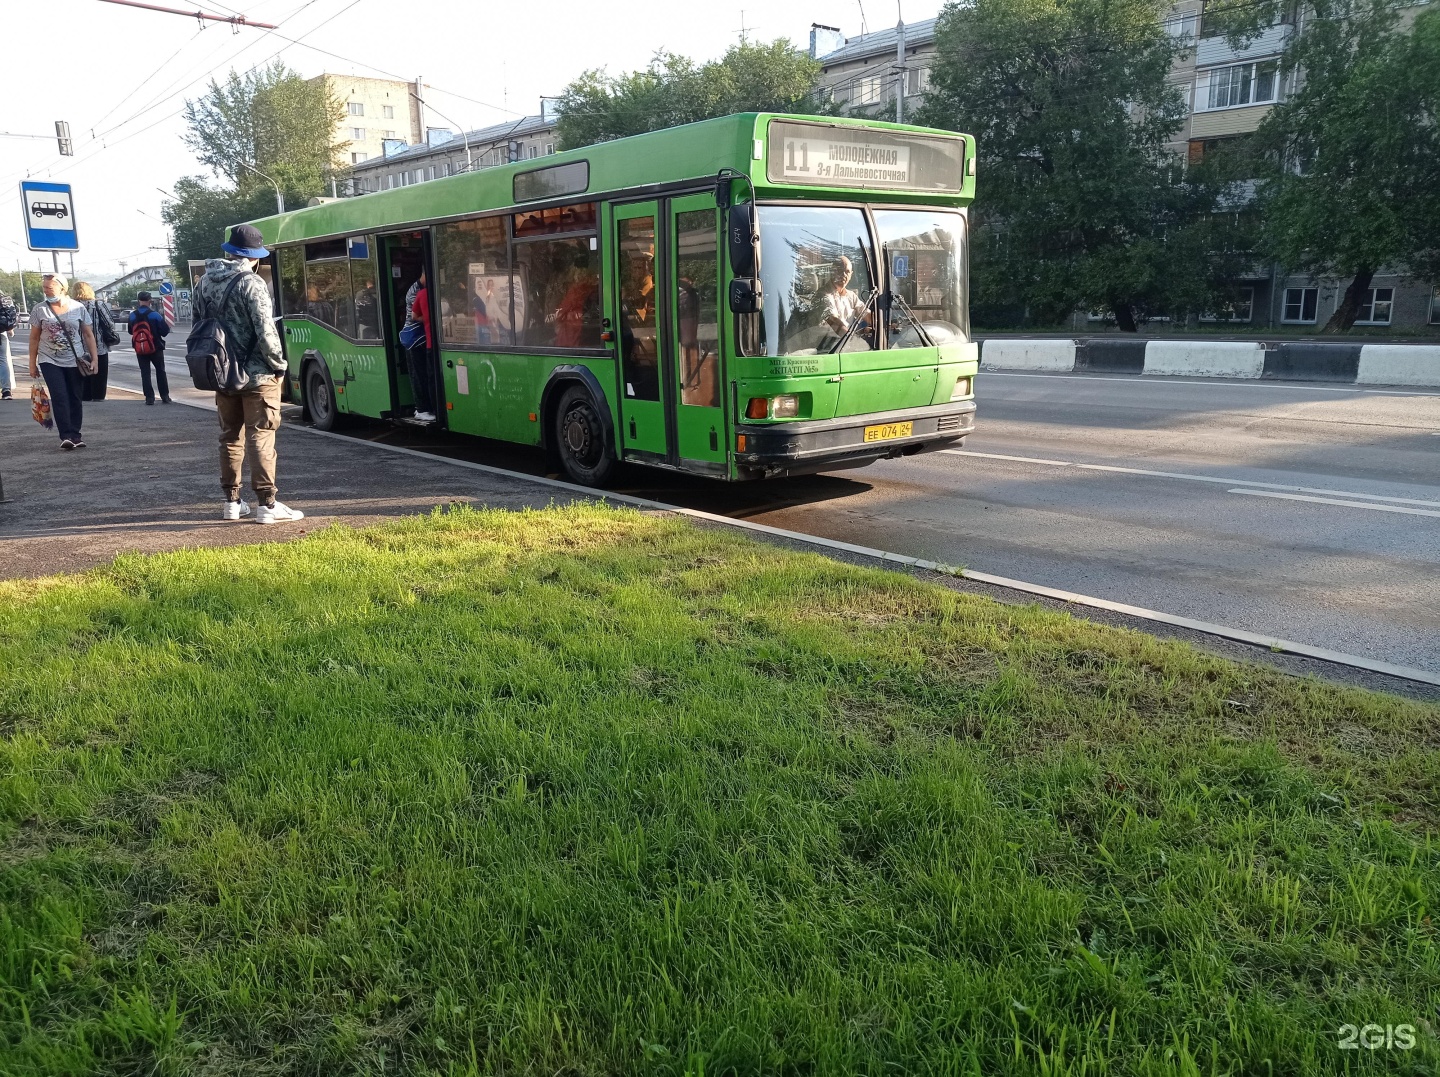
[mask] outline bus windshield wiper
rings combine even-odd
[[[834,354],[840,352],[855,332],[866,320],[878,294],[876,290],[872,288],[869,298],[865,300],[865,308],[850,324],[830,349],[828,354]]]

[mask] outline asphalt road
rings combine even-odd
[[[655,499],[943,562],[1440,673],[1440,392],[1385,391],[1312,385],[1091,375],[988,374],[980,375],[978,431],[961,450],[878,463],[865,469],[766,483],[730,485],[637,468],[626,472],[619,489]],[[547,460],[533,449],[368,422],[351,434],[536,474],[548,473]],[[139,387],[131,355],[116,352],[112,384]],[[171,359],[172,380],[185,396],[184,364]]]

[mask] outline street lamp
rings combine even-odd
[[[431,104],[418,96],[411,89],[410,96],[421,103],[424,107],[434,112],[443,119],[453,124],[460,131],[466,154],[466,172],[473,171],[473,160],[467,134],[464,127],[442,113]]]
[[[239,163],[244,167],[272,184],[275,188],[277,203],[277,213],[283,214],[285,211],[283,194],[279,185],[273,178],[261,172],[253,166],[242,160]]]

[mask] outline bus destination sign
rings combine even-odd
[[[819,125],[774,121],[769,126],[767,175],[770,181],[826,187],[857,187],[958,193],[962,189],[964,142],[960,139],[855,127]]]

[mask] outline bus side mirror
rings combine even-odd
[[[759,273],[759,240],[754,203],[740,203],[729,208],[727,215],[727,231],[729,254],[733,274],[737,277],[757,277]]]
[[[729,306],[732,313],[739,314],[749,314],[759,312],[763,307],[763,295],[761,281],[753,277],[736,277],[730,282],[729,299]]]

